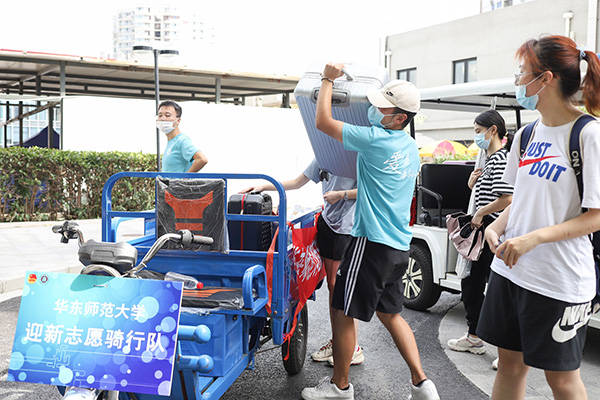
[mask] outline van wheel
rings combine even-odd
[[[403,278],[404,292],[404,305],[409,308],[422,311],[427,309],[435,304],[438,300],[441,294],[441,287],[433,282],[433,275],[431,258],[429,253],[422,245],[411,245],[407,270]]]

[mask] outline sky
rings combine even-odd
[[[298,75],[312,65],[329,61],[365,64],[380,64],[382,59],[381,48],[386,35],[395,34],[477,14],[480,6],[480,0],[385,0],[356,1],[304,0],[299,1],[279,0],[254,0],[183,1],[173,0],[168,2],[151,0],[147,1],[116,0],[90,1],[56,0],[52,2],[35,0],[27,2],[2,2],[3,21],[0,27],[1,48],[90,56],[111,56],[113,17],[120,9],[142,5],[170,5],[197,12],[206,21],[214,26],[216,37],[216,47],[210,51],[189,51],[185,58],[187,66],[201,69],[216,66],[223,70]]]

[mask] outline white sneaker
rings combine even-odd
[[[357,351],[356,347],[352,357],[350,366],[351,365],[357,365],[362,364],[365,360],[363,350],[359,345]],[[330,356],[327,361],[330,366],[333,366],[334,364],[333,356]]]
[[[98,391],[94,389],[83,388],[75,387],[70,387],[66,392],[63,399],[68,400],[95,400],[98,395]]]
[[[498,370],[499,357],[498,359],[498,357],[494,359],[491,365],[493,370]]]
[[[408,399],[411,400],[440,400],[440,398],[435,385],[431,380],[427,379],[418,386],[414,386],[411,382],[411,393]]]
[[[332,341],[331,339],[317,351],[311,354],[311,358],[315,361],[319,362],[323,362],[328,361],[329,358],[332,357],[333,353],[332,346]]]
[[[317,386],[304,388],[301,393],[302,399],[307,400],[343,399],[354,399],[354,393],[352,384],[349,384],[349,388],[345,390],[339,389],[335,384],[330,381],[330,377],[324,377]]]
[[[455,351],[464,352],[468,352],[480,355],[486,352],[483,341],[480,338],[474,339],[465,334],[465,335],[458,339],[452,339],[448,340],[447,344],[450,349]]]

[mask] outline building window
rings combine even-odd
[[[416,85],[416,68],[407,68],[409,69],[405,69],[399,70],[397,72],[397,79],[404,80],[408,81]]]
[[[470,58],[461,60],[453,61],[453,83],[455,84],[476,81],[477,79],[477,58]]]
[[[480,0],[480,8],[482,13],[492,11],[497,9],[504,8],[524,3],[532,1],[533,0]]]

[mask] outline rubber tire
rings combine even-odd
[[[406,273],[403,278],[404,292],[404,305],[408,308],[421,311],[426,310],[434,305],[438,300],[441,294],[441,287],[433,282],[433,275],[431,257],[429,252],[424,246],[417,244],[412,244],[410,250],[409,257],[409,265]],[[415,285],[420,289],[416,297],[411,290]],[[411,285],[408,285],[408,275],[412,275]]]
[[[307,346],[308,324],[308,306],[306,303],[300,313],[298,322],[296,328],[292,337],[288,343],[284,343],[281,348],[283,364],[285,369],[290,376],[298,374],[302,369],[306,358]],[[286,361],[285,359],[289,345],[289,357]]]

